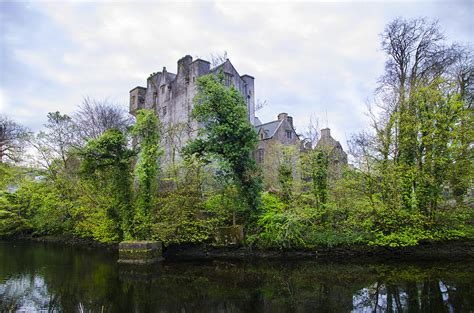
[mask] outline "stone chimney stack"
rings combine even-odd
[[[286,113],[281,113],[279,114],[278,114],[277,118],[279,121],[286,120],[289,122],[292,127],[294,127],[293,124],[293,118]]]
[[[288,114],[286,113],[279,113],[277,117],[279,121],[286,119],[288,116]]]
[[[293,118],[291,116],[287,116],[287,120],[290,124],[293,128],[294,127],[293,124]]]
[[[181,79],[185,78],[189,76],[189,67],[193,60],[193,59],[190,55],[186,55],[177,62],[177,75],[180,76]]]
[[[321,129],[321,138],[330,138],[331,136],[330,132],[330,128],[324,128],[326,129]]]

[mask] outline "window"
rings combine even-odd
[[[135,105],[135,96],[131,96],[131,104],[134,105]]]
[[[165,85],[163,85],[159,88],[161,88],[161,93],[164,94],[165,92]]]
[[[167,113],[167,108],[165,105],[162,109],[163,115],[164,117]]]
[[[226,73],[224,73],[224,82],[225,86],[230,87],[232,83],[232,74]]]
[[[258,149],[257,152],[257,162],[259,163],[263,163],[264,161],[264,149]]]
[[[291,130],[287,130],[286,133],[286,135],[288,139],[292,139],[292,131]]]
[[[153,95],[153,104],[157,105],[155,104],[157,104],[157,96],[158,96],[157,92],[154,92]]]

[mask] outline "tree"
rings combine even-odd
[[[258,140],[254,128],[248,120],[245,101],[239,92],[233,86],[229,88],[224,85],[222,75],[206,75],[197,79],[198,92],[194,100],[195,106],[191,115],[202,125],[199,131],[197,139],[191,141],[184,150],[187,155],[196,154],[200,157],[209,161],[214,158],[221,160],[224,174],[235,181],[239,189],[239,193],[245,201],[251,213],[258,209],[259,196],[261,189],[261,177],[253,156]]]
[[[151,110],[143,110],[137,110],[136,123],[132,129],[132,133],[135,137],[138,143],[138,162],[135,168],[137,183],[137,190],[134,221],[134,236],[138,239],[148,239],[151,235],[151,209],[153,205],[153,201],[157,190],[157,178],[159,167],[159,158],[163,151],[159,148],[160,136],[160,123],[155,113]]]
[[[420,240],[452,238],[470,233],[468,219],[473,215],[462,208],[466,205],[460,200],[466,195],[472,174],[472,148],[467,143],[473,141],[472,116],[470,109],[470,99],[472,64],[469,50],[456,45],[447,45],[437,24],[421,19],[406,20],[397,19],[387,26],[382,37],[382,46],[387,55],[386,67],[376,94],[379,107],[379,115],[369,112],[373,120],[373,133],[363,133],[353,138],[351,148],[359,164],[358,169],[349,173],[356,180],[350,186],[363,185],[361,193],[366,199],[358,214],[364,219],[363,225],[374,238],[369,242],[379,245],[399,246],[417,244]],[[444,191],[452,191],[457,201],[457,205],[453,205],[452,198]]]
[[[8,161],[13,162],[20,162],[22,153],[23,152],[27,142],[27,138],[29,137],[29,133],[27,129],[21,125],[15,122],[4,115],[0,115],[0,164]]]
[[[212,67],[216,67],[224,63],[228,60],[228,55],[227,51],[222,52],[224,53],[211,54],[210,57],[211,61],[211,65]]]
[[[380,119],[375,122],[375,129],[379,144],[380,152],[383,157],[382,172],[390,168],[389,161],[393,160],[400,177],[400,199],[405,209],[410,210],[417,206],[417,190],[423,186],[418,175],[427,161],[426,157],[427,149],[431,149],[430,144],[426,145],[429,136],[441,136],[433,133],[427,126],[433,127],[439,130],[446,127],[452,131],[454,126],[448,115],[454,113],[449,106],[453,105],[455,91],[448,83],[453,80],[453,67],[462,54],[458,46],[454,45],[449,46],[445,43],[444,36],[439,30],[437,22],[430,22],[421,18],[408,20],[397,19],[387,25],[382,36],[382,47],[388,56],[385,67],[385,73],[381,78],[378,93],[381,97],[384,111]],[[464,70],[457,80],[464,82],[466,77]],[[449,145],[452,139],[442,141],[444,146]],[[449,156],[446,151],[436,158]],[[385,189],[382,194],[386,197],[389,191]],[[381,178],[392,176],[385,172]],[[462,113],[456,109],[456,114],[453,118]],[[389,186],[390,182],[386,182],[384,186]],[[429,103],[425,102],[430,97]]]
[[[107,129],[117,129],[124,133],[131,125],[131,119],[128,113],[121,108],[106,101],[100,101],[87,97],[85,97],[82,104],[74,114],[73,119],[75,125],[79,136],[82,140],[93,139],[98,139]]]
[[[66,114],[61,114],[59,111],[47,113],[48,121],[45,125],[46,131],[40,131],[31,142],[38,152],[40,157],[40,162],[54,177],[60,170],[64,169],[67,170],[69,166],[69,161],[72,155],[70,154],[72,148],[77,146],[76,128],[70,116]]]
[[[390,146],[394,145],[392,149],[396,163],[412,165],[416,157],[415,153],[416,149],[414,142],[416,138],[416,131],[413,126],[416,113],[412,97],[416,89],[435,80],[444,74],[455,59],[455,47],[445,45],[444,36],[440,31],[437,22],[430,22],[426,19],[420,18],[407,20],[399,18],[388,24],[382,36],[382,48],[388,57],[385,66],[385,74],[381,77],[378,91],[382,96],[385,108],[389,113],[389,117],[385,122],[385,130],[380,132],[386,136],[391,136],[395,134],[395,141],[385,137],[385,158],[388,158]]]
[[[86,146],[79,152],[82,157],[81,168],[81,173],[84,181],[91,185],[95,193],[95,197],[97,204],[99,199],[108,199],[103,203],[98,204],[105,210],[106,217],[112,221],[114,226],[111,231],[113,239],[117,234],[119,239],[131,237],[131,224],[133,217],[133,212],[131,208],[131,173],[130,158],[133,154],[127,147],[127,138],[119,129],[108,129],[97,139],[89,140]],[[100,197],[98,194],[105,195]]]
[[[328,173],[329,167],[329,156],[327,151],[323,148],[319,148],[310,152],[311,166],[312,190],[317,202],[316,204],[319,208],[326,203],[328,194],[328,183],[329,177]]]
[[[278,167],[278,178],[281,188],[281,197],[283,201],[288,205],[292,199],[293,195],[294,175],[295,167],[294,156],[295,154],[293,149],[289,148],[283,148],[281,152],[282,156],[281,157],[280,163]]]

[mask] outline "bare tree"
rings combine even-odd
[[[255,105],[255,111],[259,111],[260,110],[264,107],[268,105],[268,104],[267,100],[257,99]]]
[[[25,147],[27,143],[29,132],[25,127],[15,122],[4,115],[0,115],[0,164],[8,161],[17,162],[21,161],[21,157]]]
[[[132,117],[123,109],[105,100],[101,101],[96,100],[89,97],[85,97],[81,106],[79,106],[79,110],[72,116],[80,138],[84,141],[88,139],[96,139],[102,135],[107,129],[115,128],[125,132],[132,123]]]
[[[319,140],[320,137],[319,120],[313,116],[311,116],[306,130],[303,135],[304,137],[303,142],[304,140],[304,146],[306,147],[307,145],[312,148],[314,148]]]
[[[55,165],[59,164],[61,168],[68,169],[68,162],[71,156],[70,152],[73,147],[77,146],[76,129],[71,117],[65,114],[64,115],[57,111],[48,113],[48,122],[44,125],[47,130],[39,132],[31,142],[32,146],[37,150],[39,157],[39,163],[54,175],[59,169]]]
[[[474,102],[474,52],[472,48],[468,47],[458,46],[456,50],[457,50],[456,58],[454,63],[450,74],[453,78],[457,91],[465,102],[469,109]]]
[[[211,62],[211,67],[213,68],[218,66],[224,63],[228,60],[228,55],[227,51],[225,51],[222,53],[212,54],[211,52],[210,56]]]

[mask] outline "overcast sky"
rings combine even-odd
[[[474,1],[415,1],[265,2],[180,2],[136,1],[68,2],[50,1],[17,2],[0,0],[0,112],[35,130],[41,129],[49,111],[73,112],[85,96],[108,100],[128,108],[128,91],[137,85],[144,86],[150,73],[160,71],[164,65],[170,72],[176,72],[176,61],[184,55],[209,59],[210,54],[228,53],[229,58],[241,75],[248,74],[256,78],[256,98],[268,103],[257,114],[263,122],[273,120],[279,112],[287,112],[293,116],[297,131],[304,132],[311,116],[318,119],[321,127],[329,126],[335,138],[344,144],[351,134],[367,127],[366,104],[372,97],[379,76],[383,73],[385,57],[380,48],[380,35],[386,24],[397,17],[411,18],[422,16],[437,20],[449,40],[472,45],[474,29]]]

